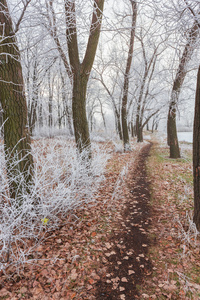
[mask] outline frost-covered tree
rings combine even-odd
[[[67,0],[60,3],[50,0],[52,1],[45,1],[46,10],[44,14],[43,9],[44,8],[38,7],[38,9],[41,13],[42,17],[46,17],[45,21],[43,21],[55,44],[58,52],[62,60],[72,85],[72,107],[73,121],[76,144],[79,151],[82,152],[85,147],[89,149],[89,157],[91,156],[90,143],[90,139],[88,123],[86,112],[86,98],[87,86],[90,74],[94,61],[100,35],[103,11],[104,4],[104,0],[94,0],[92,7],[92,17],[85,21],[87,29],[79,24],[81,13],[84,18],[90,13],[91,3],[85,2],[72,0],[72,1]],[[85,52],[81,45],[86,43],[84,42],[87,40]],[[58,6],[62,12],[61,15],[57,14]],[[64,35],[59,33],[64,29]],[[62,38],[65,36],[66,40]],[[85,34],[87,31],[87,37]],[[82,7],[82,12],[80,9]]]
[[[123,92],[122,97],[122,104],[121,113],[122,127],[123,139],[124,147],[125,151],[130,149],[129,137],[127,119],[127,104],[128,100],[129,80],[132,62],[133,54],[134,43],[136,27],[137,9],[137,5],[136,1],[134,1],[130,0],[132,16],[131,30],[130,37],[130,42],[129,47],[128,54],[124,76]]]
[[[187,0],[177,1],[171,0],[166,12],[165,13],[166,25],[166,29],[168,32],[171,31],[171,43],[169,40],[168,44],[171,48],[175,49],[175,54],[173,59],[175,62],[175,66],[172,67],[175,71],[175,75],[173,79],[172,84],[169,103],[167,125],[168,144],[170,148],[170,158],[180,158],[180,152],[178,140],[177,136],[176,119],[178,105],[181,91],[184,86],[184,81],[186,76],[188,72],[188,65],[196,48],[198,48],[199,38],[199,21],[200,5],[199,1]]]
[[[0,99],[3,111],[4,129],[4,146],[7,159],[6,158],[7,166],[7,173],[9,181],[10,196],[14,198],[18,197],[24,191],[30,192],[29,191],[28,187],[32,181],[33,171],[33,159],[31,153],[31,142],[27,122],[27,107],[24,89],[24,85],[21,62],[20,61],[20,54],[17,42],[16,35],[19,25],[19,23],[23,16],[27,6],[30,1],[24,1],[24,7],[18,22],[14,29],[6,0],[2,0],[0,3]]]
[[[191,57],[194,50],[196,41],[199,35],[199,26],[198,21],[195,20],[193,25],[188,34],[188,39],[183,52],[177,71],[173,84],[171,95],[169,107],[168,118],[167,128],[168,134],[168,143],[170,147],[170,158],[180,158],[180,153],[177,135],[176,122],[176,111],[179,97],[180,93],[185,77],[187,73],[187,65]]]

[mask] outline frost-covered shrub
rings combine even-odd
[[[46,232],[55,228],[68,213],[76,208],[93,201],[93,196],[103,178],[103,174],[106,162],[108,157],[103,150],[99,150],[98,146],[93,146],[93,160],[89,163],[84,160],[85,153],[78,155],[73,142],[69,142],[62,138],[55,139],[43,139],[35,141],[32,146],[32,151],[34,159],[35,171],[33,185],[28,189],[32,192],[28,194],[25,189],[21,199],[22,206],[18,207],[16,199],[15,201],[9,198],[7,178],[5,168],[5,160],[4,156],[3,145],[0,145],[0,179],[1,183],[0,192],[0,270],[4,270],[11,264],[18,266],[29,260],[31,253],[44,237]]]
[[[112,142],[113,142],[114,147],[114,151],[117,153],[123,153],[124,151],[124,147],[122,142],[121,141],[117,142],[113,140]]]
[[[61,136],[64,136],[70,138],[70,133],[68,128],[60,128],[60,129],[56,127],[50,127],[46,125],[45,125],[41,127],[36,127],[34,128],[33,133],[34,138],[39,139],[44,137],[49,138]],[[74,137],[73,138],[74,140]]]

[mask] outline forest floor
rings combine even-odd
[[[172,160],[168,158],[168,148],[159,144],[154,140],[152,145],[148,142],[140,144],[132,143],[132,152],[122,153],[112,151],[105,173],[105,180],[96,194],[94,204],[72,212],[59,228],[52,232],[47,234],[45,241],[35,249],[33,258],[35,263],[26,264],[19,274],[10,269],[7,275],[2,274],[0,281],[0,299],[27,299],[96,300],[104,300],[165,299],[200,299],[200,238],[191,220],[192,208],[192,179],[191,146],[183,144],[182,159]]]

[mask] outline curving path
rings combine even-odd
[[[126,204],[126,209],[123,214],[123,225],[120,230],[111,237],[111,242],[115,245],[113,250],[115,254],[107,258],[107,271],[108,277],[102,279],[98,282],[96,298],[98,300],[118,300],[116,299],[128,300],[141,299],[138,291],[137,286],[145,282],[145,281],[151,274],[152,265],[148,258],[148,248],[150,244],[148,237],[148,230],[151,220],[151,211],[149,203],[150,199],[149,183],[146,171],[146,161],[152,144],[147,144],[141,149],[134,168],[131,172],[131,181],[128,182],[128,186],[130,191],[130,199]]]

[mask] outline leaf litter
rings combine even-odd
[[[147,211],[143,219],[140,203],[140,199],[147,202],[149,189],[143,183],[136,180],[138,176],[137,163],[140,151],[145,145],[133,145],[133,152],[128,152],[122,155],[111,151],[111,145],[108,146],[108,151],[112,154],[107,165],[105,175],[105,181],[101,183],[94,204],[88,206],[87,204],[73,210],[58,228],[48,233],[42,244],[35,248],[31,262],[24,265],[24,269],[17,273],[11,266],[6,275],[1,271],[0,292],[0,299],[70,299],[117,299],[200,299],[200,288],[199,273],[200,269],[199,256],[199,235],[195,230],[191,220],[192,200],[192,188],[182,179],[176,180],[173,175],[191,173],[190,163],[186,161],[179,166],[167,159],[158,164],[155,159],[149,160],[148,165],[151,190],[152,205]],[[164,156],[167,150],[163,147],[155,150]],[[132,245],[126,249],[130,240],[136,242],[136,248]],[[138,243],[138,237],[142,236],[146,239]],[[101,288],[101,298],[97,296]],[[146,192],[139,190],[141,186]],[[140,195],[139,199],[134,191]],[[111,254],[107,258],[105,253]],[[123,257],[129,257],[123,261]]]

